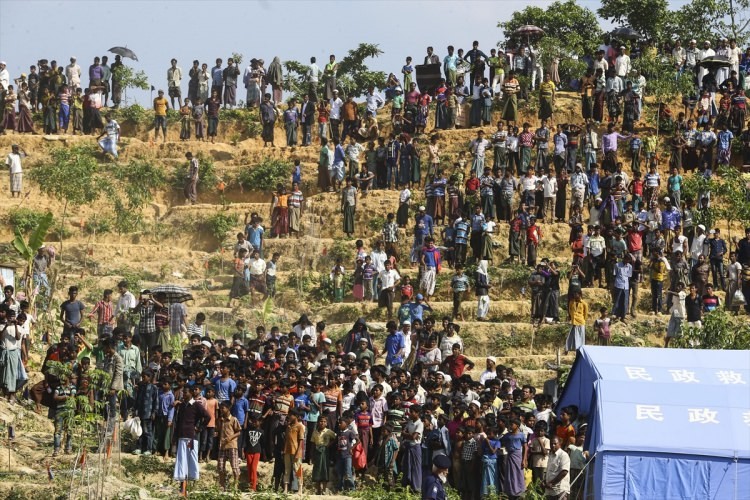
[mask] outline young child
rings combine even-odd
[[[469,282],[468,278],[463,271],[463,265],[458,264],[455,270],[455,274],[451,281],[451,287],[453,295],[453,304],[452,319],[464,320],[461,310],[461,303],[469,288]]]
[[[55,409],[54,414],[54,445],[53,458],[59,454],[62,442],[63,435],[65,435],[65,453],[68,454],[72,453],[72,438],[69,427],[66,408],[68,399],[76,397],[76,389],[75,385],[71,383],[67,375],[60,376],[60,385],[55,389],[54,394]]]
[[[488,428],[486,438],[482,439],[482,457],[481,461],[482,465],[481,493],[482,497],[494,494],[498,488],[497,479],[497,453],[501,448],[501,443],[497,435],[499,430],[493,426]]]
[[[171,429],[175,411],[174,405],[175,397],[172,391],[171,382],[168,378],[163,378],[160,383],[161,389],[158,398],[158,404],[156,414],[156,429],[155,436],[156,438],[155,449],[163,458],[167,459],[171,446]]]
[[[280,253],[274,252],[271,260],[266,262],[266,292],[268,297],[275,297],[276,293],[276,277],[277,265],[280,258]]]
[[[575,445],[569,445],[568,449],[570,456],[570,472],[571,494],[570,498],[574,500],[582,498],[582,492],[584,483],[583,478],[579,479],[577,478],[584,468],[588,457],[588,452],[583,449],[585,438],[585,432],[579,431],[576,437]]]
[[[244,439],[245,448],[244,449],[247,463],[248,479],[249,488],[253,491],[257,491],[258,478],[257,471],[258,465],[260,461],[261,451],[263,443],[263,431],[260,427],[260,421],[256,418],[251,418],[245,432]]]
[[[529,442],[529,456],[531,464],[532,476],[532,482],[537,483],[544,482],[550,449],[550,440],[546,437],[548,425],[546,421],[541,420],[536,423],[534,429],[534,433]]]
[[[468,426],[463,430],[464,440],[461,447],[461,474],[459,480],[459,488],[462,493],[462,498],[478,498],[477,492],[478,488],[477,479],[479,472],[477,457],[478,446],[474,434],[474,427]]]
[[[151,455],[154,445],[154,422],[153,417],[156,413],[159,402],[159,396],[157,387],[152,383],[154,374],[151,369],[145,369],[141,374],[141,380],[138,385],[135,392],[135,407],[137,416],[141,419],[142,433],[139,442],[138,447],[134,452],[135,456],[141,454],[147,455]]]
[[[376,463],[378,467],[378,479],[384,483],[386,491],[390,491],[395,485],[396,478],[398,473],[397,470],[398,454],[400,445],[394,433],[394,429],[392,425],[385,425],[382,429],[376,457]]]
[[[235,417],[239,423],[241,428],[244,429],[247,427],[247,416],[250,409],[250,405],[248,400],[245,396],[244,388],[239,387],[235,389],[233,396],[233,401],[231,407],[231,415]],[[240,450],[244,449],[243,442],[243,437],[241,434],[238,439],[238,444],[237,449]]]
[[[318,495],[323,495],[330,478],[329,465],[329,450],[331,443],[337,439],[336,433],[328,428],[328,423],[326,418],[320,418],[317,423],[317,426],[312,435],[311,443],[314,447],[312,454],[313,469],[312,472],[312,479],[315,484],[316,491]]]
[[[373,292],[373,281],[377,274],[376,266],[372,262],[371,256],[367,255],[364,260],[364,264],[362,268],[362,273],[364,292],[364,299],[370,301],[377,301],[377,296]]]
[[[369,410],[369,401],[366,399],[362,399],[359,403],[358,408],[354,415],[354,419],[356,423],[359,441],[362,443],[364,456],[367,457],[368,450],[373,441],[373,434],[372,427],[373,421],[372,416]],[[366,473],[366,468],[360,471],[362,476]]]
[[[600,317],[594,321],[594,329],[597,334],[599,345],[608,346],[610,341],[610,326],[611,320],[606,313],[608,312],[606,307],[600,307]]]
[[[334,302],[340,303],[343,302],[344,292],[344,279],[345,271],[342,265],[342,258],[337,258],[334,266],[331,271],[330,276],[333,286],[333,296]]]
[[[356,433],[350,429],[346,420],[342,418],[338,422],[339,431],[337,435],[337,452],[336,465],[337,475],[339,479],[337,490],[342,491],[356,488],[352,467],[352,450],[357,441]]]
[[[219,406],[219,416],[216,430],[219,441],[219,451],[217,467],[219,474],[219,485],[225,491],[227,490],[226,475],[226,461],[229,461],[233,476],[233,489],[236,489],[239,476],[238,451],[238,440],[241,435],[241,426],[237,419],[231,413],[231,405],[228,401],[224,401]]]
[[[303,477],[301,473],[302,461],[304,456],[305,426],[300,420],[300,413],[296,407],[288,412],[286,434],[284,444],[284,462],[285,466],[284,477],[284,494],[303,491]]]
[[[209,416],[209,419],[201,433],[201,437],[199,450],[201,455],[202,461],[206,462],[210,456],[211,451],[214,443],[214,438],[219,402],[215,397],[215,388],[210,386],[205,389],[205,409]]]

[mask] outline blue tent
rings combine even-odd
[[[750,499],[750,351],[728,351],[584,346],[579,352],[557,406],[558,410],[571,404],[577,406],[588,422],[585,447],[593,458],[585,473],[587,498],[602,499]]]

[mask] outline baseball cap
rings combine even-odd
[[[421,294],[417,294],[416,297],[417,300],[423,300],[424,298],[424,296],[420,293]]]
[[[486,360],[491,361],[496,364],[497,362],[496,357],[492,356],[488,356],[487,355]]]
[[[705,229],[707,228],[703,225],[701,224],[700,223],[697,227],[703,231],[707,230]]]

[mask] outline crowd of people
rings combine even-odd
[[[357,239],[352,260],[338,259],[329,274],[333,300],[375,301],[387,312],[386,332],[377,335],[361,317],[341,340],[328,337],[325,320],[314,323],[304,314],[293,324],[254,329],[239,319],[230,341],[211,334],[207,315],[198,312],[192,322],[184,305],[145,290],[136,298],[125,281],[118,283],[118,300],[109,289],[94,307],[83,305],[74,286],[61,307],[62,335],[47,351],[41,383],[27,389],[35,404],[48,406],[55,422],[54,453],[71,450],[70,431],[59,411],[70,397],[85,393],[106,403],[109,422],[138,415],[143,431],[132,452],[175,457],[175,481],[198,480],[202,461],[217,459],[222,488],[238,484],[241,460],[246,462],[249,489],[258,488],[258,463],[273,462],[273,474],[264,484],[286,492],[303,491],[302,463],[311,464],[315,491],[356,489],[369,464],[387,489],[397,482],[428,499],[445,499],[445,483],[454,487],[468,500],[499,492],[516,499],[533,486],[553,499],[582,498],[582,472],[589,458],[584,446],[587,419],[574,407],[554,408],[558,382],[553,378],[541,390],[517,380],[512,368],[487,355],[483,369],[466,356],[461,336],[462,302],[473,288],[477,301],[476,320],[490,320],[491,266],[520,261],[530,268],[528,285],[533,323],[568,321],[571,326],[565,349],[574,352],[586,342],[586,328],[593,327],[600,342],[608,344],[611,324],[636,315],[640,285],[649,280],[652,315],[670,314],[665,344],[721,306],[716,291],[725,290],[724,308],[750,313],[750,228],[743,239],[724,240],[720,229],[699,222],[712,201],[710,191],[683,197],[686,174],[710,177],[731,161],[732,141],[740,137],[745,165],[750,165],[750,133],[744,123],[750,54],[722,41],[729,64],[707,72],[699,62],[715,55],[676,45],[662,51],[679,72],[694,71],[700,88],[677,117],[664,105],[659,118],[673,128],[668,178],[661,179],[658,135],[637,133],[646,79],[630,66],[635,47],[606,48],[589,58],[590,68],[576,84],[582,100],[580,123],[556,123],[555,104],[560,83],[555,66],[542,70],[538,50],[529,44],[512,53],[453,50],[442,59],[429,47],[424,63],[440,65],[442,78],[437,88],[418,90],[411,57],[384,89],[369,89],[363,111],[350,95],[340,99],[335,55],[321,70],[312,57],[306,79],[309,92],[282,112],[283,70],[278,57],[267,67],[255,57],[243,73],[231,58],[212,67],[195,60],[188,74],[188,93],[182,98],[183,72],[174,58],[167,73],[167,90],[154,99],[155,133],[166,141],[168,108],[180,110],[180,139],[203,138],[204,114],[210,139],[216,137],[220,107],[236,107],[239,81],[247,87],[246,106],[258,109],[264,143],[273,145],[276,120],[282,117],[288,146],[310,145],[315,134],[320,146],[317,189],[339,192],[343,234],[352,237],[363,232],[354,226],[361,199],[376,189],[399,191],[399,206],[390,211],[372,248]],[[43,110],[45,133],[67,131],[72,113],[72,133],[102,131],[102,148],[116,157],[120,128],[110,114],[103,130],[99,108],[122,103],[119,55],[112,66],[98,56],[89,70],[89,88],[81,89],[81,70],[74,57],[65,69],[44,60],[16,80],[17,95],[2,62],[3,130],[32,131],[31,113]],[[283,184],[273,193],[268,227],[259,214],[248,214],[237,236],[230,301],[251,293],[274,297],[279,253],[264,258],[264,238],[303,235],[302,164],[296,163],[289,192]],[[23,386],[34,322],[28,302],[7,285],[1,312],[0,386],[11,400]],[[569,225],[568,307],[561,302],[562,255],[542,259],[544,224]],[[439,130],[476,126],[476,138],[453,159],[441,151]],[[452,314],[439,318],[430,305],[445,265],[451,269]],[[611,292],[612,311],[602,308],[591,326],[583,289],[599,285]],[[519,120],[518,98],[539,88],[538,127]],[[44,290],[55,253],[43,247],[34,260],[33,280]],[[23,150],[15,146],[5,161],[11,170],[11,193],[21,193]],[[190,168],[184,194],[189,203],[197,202],[198,159],[187,153]],[[88,388],[94,367],[111,374],[110,386],[100,393]],[[377,114],[387,101],[391,106],[390,133],[381,135]],[[49,371],[50,360],[71,364],[74,376],[66,380]],[[86,316],[96,318],[96,341],[83,327]],[[508,225],[508,243],[498,241],[500,225]],[[174,339],[184,339],[180,352],[171,352]],[[501,107],[499,123],[492,120],[495,104]],[[531,84],[520,85],[517,74],[529,76]],[[617,152],[626,143],[627,157]]]

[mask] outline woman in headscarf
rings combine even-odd
[[[478,302],[477,309],[477,321],[486,321],[489,309],[490,302],[489,291],[490,287],[488,272],[488,260],[480,260],[476,271],[475,282],[475,294],[477,297]]]
[[[272,93],[274,102],[279,103],[282,98],[283,72],[279,57],[275,56],[268,68],[266,75],[266,80],[272,87]]]
[[[435,129],[448,129],[449,127],[448,110],[446,105],[447,101],[447,97],[446,93],[447,89],[445,82],[445,79],[441,79],[441,83],[435,91],[436,99],[435,122]]]
[[[261,78],[261,73],[258,68],[258,60],[254,58],[251,61],[251,66],[246,71],[243,79],[247,92],[247,106],[251,108],[259,105],[261,100],[261,90],[260,86]]]
[[[374,345],[370,334],[367,328],[366,320],[361,316],[354,324],[351,330],[347,334],[344,340],[344,352],[347,353],[353,352],[358,347],[360,339],[366,339],[368,343],[368,349],[372,350],[377,357],[377,351]]]

